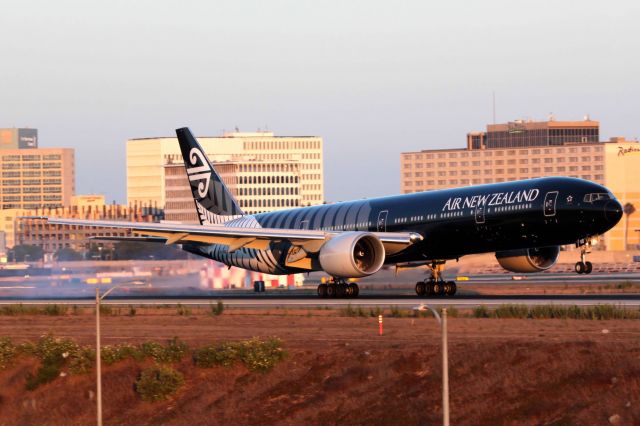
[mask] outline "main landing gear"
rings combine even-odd
[[[453,296],[457,291],[457,284],[453,281],[444,281],[442,277],[441,270],[445,262],[443,261],[433,261],[430,267],[430,277],[422,281],[416,283],[415,290],[418,296]]]
[[[591,240],[587,238],[587,241],[580,245],[581,253],[581,260],[575,264],[575,269],[576,273],[581,274],[589,274],[593,271],[593,267],[592,262],[586,261],[586,255],[590,253],[591,245]]]
[[[335,278],[332,278],[329,283],[322,283],[318,285],[317,290],[318,296],[324,298],[356,298],[359,294],[359,286],[355,283],[349,283],[343,279]]]

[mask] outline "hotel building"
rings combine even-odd
[[[548,176],[569,176],[590,180],[607,186],[616,196],[622,204],[631,203],[640,208],[640,180],[636,177],[640,166],[640,143],[619,138],[613,138],[607,142],[599,142],[599,122],[588,120],[564,122],[556,121],[539,122],[527,121],[518,121],[506,124],[488,125],[486,132],[472,132],[467,135],[467,147],[463,149],[438,149],[401,153],[401,192],[408,193],[480,184],[485,184]],[[611,250],[624,250],[625,217],[619,224],[605,235],[604,246]],[[640,236],[631,231],[640,226],[640,213],[629,217],[628,243],[630,248],[640,247]]]

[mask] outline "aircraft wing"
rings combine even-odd
[[[164,238],[166,244],[172,244],[188,242],[227,245],[231,252],[245,247],[262,250],[266,249],[270,242],[289,241],[294,245],[302,247],[307,253],[316,253],[325,242],[341,232],[329,232],[317,230],[264,228],[228,227],[221,225],[213,225],[209,226],[165,223],[106,221],[37,217],[41,219],[46,219],[50,224],[76,226],[107,228],[129,229],[134,233],[152,237],[157,241]],[[388,254],[396,253],[423,239],[420,234],[409,232],[370,232],[381,240]]]

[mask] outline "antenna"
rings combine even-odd
[[[493,97],[493,123],[495,126],[496,122],[496,104],[495,89],[492,93]]]

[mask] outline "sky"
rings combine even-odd
[[[586,115],[600,121],[602,140],[613,136],[640,137],[640,1],[450,1],[305,0],[125,1],[22,1],[0,0],[0,127],[37,127],[40,147],[73,147],[76,151],[76,185],[78,194],[105,193],[107,200],[126,201],[125,142],[131,138],[173,135],[175,128],[189,126],[196,135],[214,136],[236,127],[245,132],[268,128],[278,135],[315,135],[324,137],[326,199],[334,201],[399,193],[400,184],[400,153],[413,150],[465,147],[467,131],[482,130],[493,120],[492,99],[495,92],[497,123],[521,118],[546,120],[551,113],[558,120],[581,120]]]

